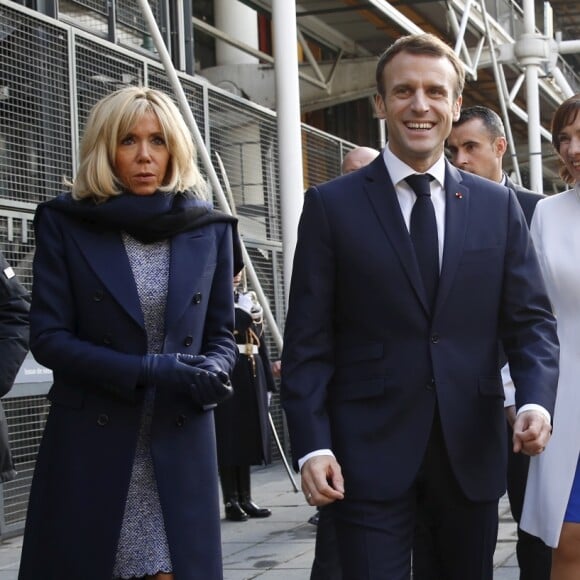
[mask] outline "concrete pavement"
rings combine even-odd
[[[305,504],[302,493],[295,493],[282,464],[280,461],[272,466],[257,468],[252,471],[253,498],[261,505],[272,509],[273,515],[269,518],[239,523],[222,521],[222,536],[224,563],[224,580],[308,580],[314,552],[315,526],[307,523],[308,518],[314,513],[314,509]],[[494,558],[495,567],[494,580],[518,580],[519,576],[515,556],[516,527],[511,518],[506,497],[501,499],[499,508],[500,526],[497,546]],[[21,546],[21,536],[3,541],[0,545],[0,580],[16,580]]]

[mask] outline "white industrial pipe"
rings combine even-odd
[[[512,168],[516,176],[516,180],[518,184],[522,185],[521,174],[517,157],[515,142],[513,138],[506,100],[508,92],[507,85],[503,72],[500,68],[497,59],[494,41],[491,32],[489,21],[489,17],[484,0],[480,0],[480,5],[483,17],[483,20],[488,41],[495,82],[497,86],[500,108],[511,158]]]
[[[294,252],[297,238],[297,227],[303,203],[303,193],[304,187],[303,176],[298,63],[296,15],[296,0],[272,0],[273,43],[275,63],[276,102],[279,152],[280,187],[282,218],[283,258],[286,304],[288,299]]]
[[[215,27],[238,40],[258,50],[258,27],[256,11],[243,4],[238,0],[214,0],[214,11]],[[247,63],[259,63],[258,58],[220,40],[216,40],[216,57],[217,65],[235,65]]]
[[[527,111],[528,115],[528,143],[529,153],[530,187],[533,191],[543,193],[542,164],[540,108],[539,104],[540,100],[538,83],[539,79],[539,70],[542,59],[542,48],[545,44],[545,40],[538,35],[535,30],[535,15],[534,0],[523,0],[523,13],[524,32],[516,44],[516,54],[520,51],[519,58],[521,64],[525,66]],[[521,51],[522,45],[529,48]]]

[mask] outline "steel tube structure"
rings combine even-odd
[[[297,238],[297,227],[303,203],[303,192],[304,188],[303,177],[298,66],[296,12],[296,0],[273,0],[272,9],[275,67],[276,102],[279,152],[280,193],[282,214],[282,235],[284,252],[283,256],[286,304],[288,299],[294,252]]]
[[[528,135],[530,182],[530,188],[537,192],[543,192],[542,160],[541,138],[540,129],[541,123],[539,103],[540,99],[538,81],[539,81],[540,55],[534,53],[535,43],[530,49],[531,54],[523,58],[521,63],[525,65],[526,97],[528,120]],[[530,40],[536,39],[535,23],[534,0],[523,0],[524,18],[524,30],[521,40],[516,44]]]

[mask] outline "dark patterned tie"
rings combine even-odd
[[[429,306],[432,312],[436,297],[439,277],[439,259],[437,226],[434,208],[431,198],[430,181],[434,178],[427,174],[417,174],[407,177],[406,181],[417,195],[417,199],[412,209],[410,221],[410,233],[419,267],[425,288]]]

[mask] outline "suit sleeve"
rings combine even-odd
[[[514,195],[510,194],[508,241],[505,261],[502,309],[500,316],[500,328],[503,342],[510,366],[510,370],[516,389],[516,405],[518,409],[523,405],[532,403],[540,405],[553,415],[558,376],[559,350],[555,319],[552,313],[539,262],[524,216],[518,206]]]
[[[334,371],[334,349],[333,326],[335,295],[335,260],[331,230],[320,193],[315,187],[307,192],[298,231],[298,237],[294,260],[288,312],[285,327],[284,347],[282,357],[281,399],[288,421],[293,457],[297,459],[316,449],[332,449],[329,424],[325,408],[328,387]]]
[[[17,373],[28,351],[29,329],[29,307],[28,294],[24,287],[19,283],[16,277],[8,277],[7,272],[9,265],[3,255],[0,253],[0,396],[5,395],[11,388]]]

